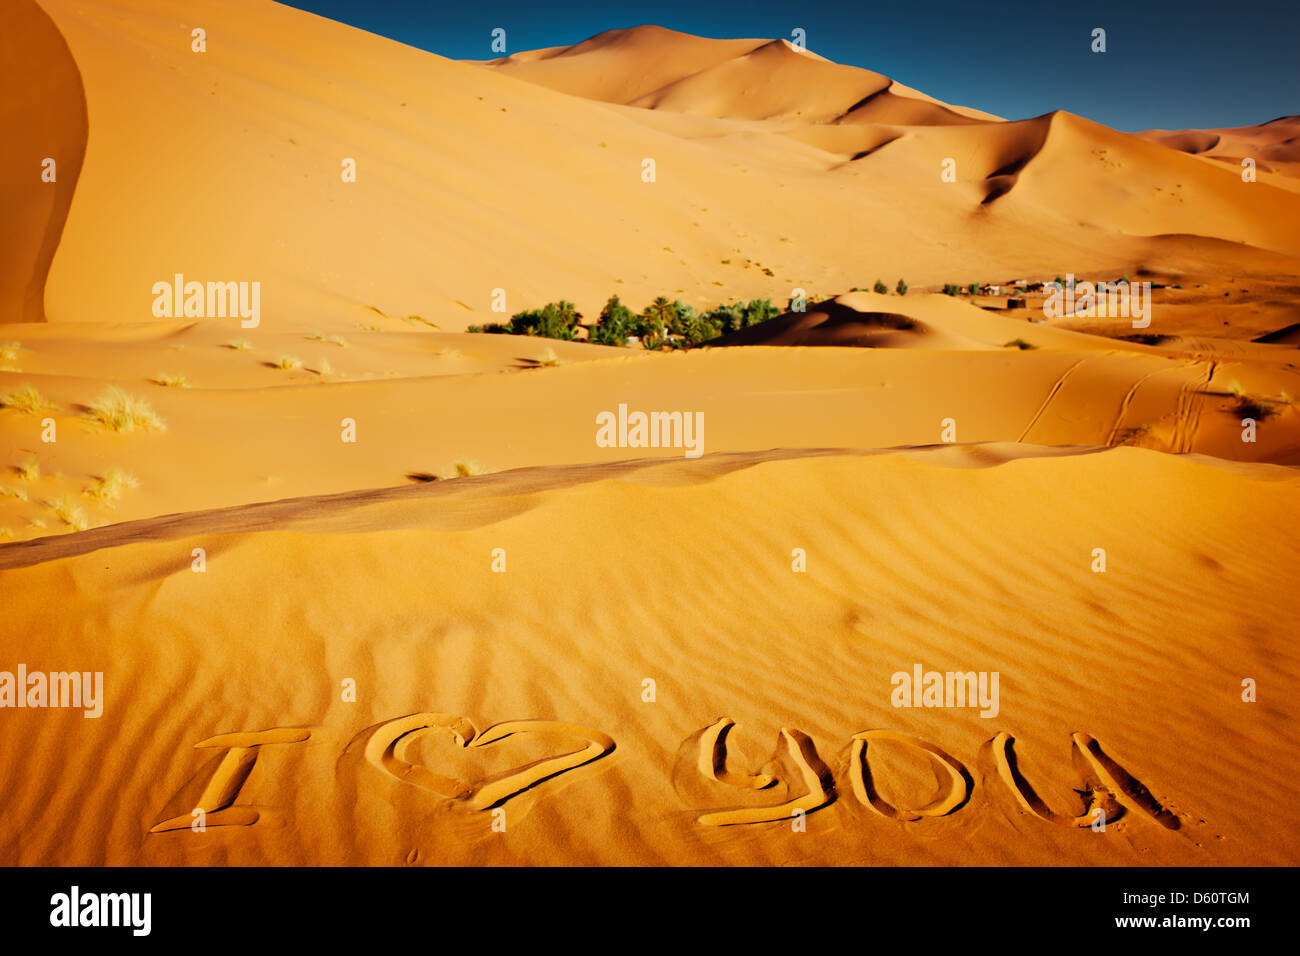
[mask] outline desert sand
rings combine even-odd
[[[449,60],[264,0],[12,0],[4,15],[5,228],[0,270],[0,402],[30,387],[41,400],[0,406],[0,670],[103,672],[103,710],[0,707],[0,864],[882,864],[1293,865],[1300,663],[1291,632],[1300,559],[1300,215],[1293,117],[1234,130],[1122,133],[1067,112],[1009,121],[771,39],[706,39],[646,25],[482,63]],[[800,290],[808,307],[680,352],[465,331],[564,298],[593,322],[610,294],[637,310],[661,294],[699,308],[765,296],[783,307]],[[1066,275],[1152,282],[1150,320],[1044,315],[1041,283]],[[891,674],[925,670],[999,672],[999,712],[894,707]],[[596,416],[623,406],[703,415],[702,452],[597,444]],[[155,314],[154,283],[260,281],[259,319]],[[158,427],[115,432],[88,411],[113,386],[149,403]],[[1242,181],[1242,156],[1258,155],[1258,181]],[[904,277],[908,294],[862,291]],[[57,158],[57,181],[40,180],[43,158]],[[974,281],[999,292],[941,294]]]

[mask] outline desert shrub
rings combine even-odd
[[[301,368],[303,363],[300,359],[294,356],[286,355],[282,355],[272,364],[274,368],[282,370],[293,370]]]
[[[957,296],[961,290],[958,285],[949,283],[944,285],[943,289],[943,293],[950,296]]]
[[[676,317],[671,330],[677,337],[673,343],[674,347],[685,348],[696,346],[722,335],[722,325],[712,317],[712,313],[699,314],[694,307],[676,301]]]
[[[648,334],[665,338],[678,321],[677,304],[660,295],[650,305],[646,306],[639,317],[638,331],[643,337]]]
[[[1037,346],[1021,338],[1016,338],[1003,344],[1003,347],[1014,347],[1021,350],[1027,350],[1036,349]]]
[[[131,432],[137,430],[164,430],[165,425],[162,419],[145,399],[130,395],[118,387],[112,386],[107,389],[86,408],[86,419],[116,432]]]
[[[908,287],[904,279],[900,278],[897,283],[895,290],[899,296],[907,295]]]
[[[33,385],[22,385],[12,390],[0,397],[0,408],[10,409],[28,414],[35,414],[55,407],[54,403],[44,396]]]
[[[113,467],[108,469],[101,475],[95,477],[91,485],[86,489],[85,494],[105,505],[112,506],[117,502],[126,488],[139,488],[139,481],[132,475],[119,468]]]
[[[1143,440],[1147,437],[1151,430],[1151,425],[1148,423],[1137,426],[1120,430],[1116,435],[1113,441],[1114,445],[1140,446]]]
[[[888,287],[879,278],[874,282],[873,291],[878,294],[888,294]]]
[[[667,333],[663,326],[657,326],[650,327],[643,327],[643,331],[640,334],[640,344],[643,349],[650,350],[656,350],[664,347],[667,343]]]
[[[738,331],[745,326],[745,308],[743,304],[737,303],[719,305],[704,315],[705,320],[718,329],[722,334]]]
[[[704,316],[700,316],[690,330],[687,340],[691,345],[702,344],[718,337],[722,334],[720,328]]]
[[[597,324],[589,331],[589,342],[596,344],[621,347],[626,345],[628,337],[636,332],[637,318],[631,309],[622,304],[619,295],[611,295],[602,309]]]
[[[71,527],[76,531],[83,531],[89,528],[89,520],[84,508],[67,498],[63,497],[47,503],[47,505],[58,519]]]
[[[1258,421],[1262,421],[1276,414],[1277,410],[1274,404],[1267,400],[1243,395],[1237,397],[1233,403],[1232,408],[1234,415],[1240,418],[1250,418]]]
[[[461,459],[453,465],[456,477],[467,477],[485,474],[487,470],[483,465],[476,461],[468,459]]]
[[[767,299],[752,299],[744,305],[744,325],[749,327],[760,324],[780,314],[780,309]]]
[[[572,341],[577,338],[577,326],[582,317],[571,302],[561,301],[557,303],[549,303],[539,310],[527,310],[513,315],[505,331],[511,334],[520,334]],[[494,331],[487,326],[484,331]]]
[[[167,387],[190,388],[191,384],[187,377],[182,374],[168,373],[160,373],[154,378],[154,383]]]
[[[700,317],[695,308],[691,305],[675,300],[672,304],[673,309],[671,319],[668,326],[670,333],[680,336],[689,336],[695,329],[699,322]]]

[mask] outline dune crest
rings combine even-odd
[[[450,332],[497,319],[495,289],[506,289],[509,313],[565,298],[591,317],[615,291],[637,307],[667,292],[704,309],[726,298],[786,300],[796,286],[825,297],[863,283],[842,251],[865,236],[890,236],[873,250],[872,267],[918,287],[989,275],[1036,275],[1183,265],[1188,235],[1239,243],[1218,258],[1237,273],[1260,269],[1259,250],[1300,255],[1300,197],[1269,174],[1238,197],[1229,168],[1061,114],[1012,123],[940,102],[869,71],[828,62],[777,40],[710,40],[650,27],[607,32],[571,47],[521,53],[488,64],[451,61],[263,0],[194,0],[185,16],[219,38],[200,54],[167,0],[42,0],[84,78],[91,144],[43,294],[51,321],[153,322],[151,287],[180,273],[200,281],[260,281],[267,324],[280,328],[321,321],[353,329],[382,316],[419,316]],[[159,114],[184,118],[165,151],[141,151]],[[140,52],[133,70],[120,70],[121,48]],[[265,36],[293,37],[270,53]],[[357,164],[355,183],[341,175],[348,159]],[[808,209],[835,209],[833,217],[809,217]],[[655,162],[654,181],[644,181],[647,157]]]
[[[85,95],[77,63],[57,27],[35,0],[11,0],[4,14],[4,27],[0,34],[0,84],[7,100],[4,115],[6,146],[0,158],[0,201],[5,218],[0,245],[0,322],[40,322],[45,320],[45,284],[70,209],[86,149],[88,125]]]

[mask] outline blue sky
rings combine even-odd
[[[743,0],[682,0],[528,3],[511,0],[452,4],[431,0],[288,0],[288,4],[455,59],[489,59],[492,28],[506,29],[509,52],[576,43],[603,30],[649,23],[710,37],[789,37],[796,26],[806,30],[808,48],[833,60],[875,70],[941,99],[1018,119],[1062,108],[1123,130],[1246,125],[1300,112],[1300,0],[1184,0],[1059,0],[892,0],[886,4],[870,0]],[[1091,33],[1096,26],[1107,30],[1107,53],[1091,53]]]

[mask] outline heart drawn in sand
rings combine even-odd
[[[599,759],[615,749],[614,740],[603,733],[571,723],[543,720],[523,720],[498,723],[480,733],[466,717],[440,713],[418,713],[385,722],[374,729],[366,743],[364,753],[367,761],[395,778],[448,799],[460,802],[474,810],[490,809],[546,780]],[[576,739],[586,742],[580,749],[529,763],[479,785],[469,784],[436,773],[412,760],[416,744],[427,734],[450,734],[459,746],[466,749],[486,748],[516,734]]]

